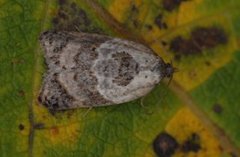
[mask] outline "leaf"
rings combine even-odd
[[[178,143],[178,147],[170,152],[175,156],[239,156],[240,138],[239,132],[240,108],[238,97],[240,93],[239,81],[240,73],[239,69],[240,59],[239,50],[240,22],[239,2],[235,0],[220,0],[216,1],[206,0],[185,0],[168,3],[174,1],[168,0],[131,1],[125,0],[68,0],[45,1],[1,0],[0,5],[0,121],[0,156],[87,156],[120,156],[157,156],[152,145],[159,134],[166,133]],[[92,32],[130,39],[146,44],[166,61],[171,61],[178,70],[169,86],[165,83],[161,83],[149,94],[142,99],[115,106],[87,109],[80,109],[62,112],[52,115],[45,107],[38,104],[37,98],[45,68],[42,51],[39,45],[38,38],[40,33],[51,28],[62,30]]]

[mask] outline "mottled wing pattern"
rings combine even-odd
[[[48,69],[44,77],[43,83],[39,97],[40,102],[51,110],[63,110],[80,107],[103,106],[122,103],[133,100],[147,94],[161,79],[163,77],[161,71],[165,65],[161,58],[153,54],[151,50],[144,46],[131,41],[124,40],[101,35],[83,33],[69,32],[59,32],[49,31],[44,33],[40,37],[40,42],[45,52],[44,55]]]
[[[83,107],[88,107],[95,104],[100,103],[104,104],[113,103],[110,101],[106,100],[100,95],[96,91],[97,81],[91,70],[91,65],[92,67],[94,60],[99,56],[95,50],[100,44],[110,39],[109,37],[96,35],[90,35],[82,33],[78,33],[56,32],[49,31],[42,34],[40,38],[41,44],[45,51],[44,55],[48,69],[47,73],[45,74],[42,88],[39,97],[40,102],[52,110],[63,110],[72,108]],[[95,38],[94,42],[92,38]]]

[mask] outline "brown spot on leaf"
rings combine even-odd
[[[71,4],[71,8],[76,11],[77,11],[77,7],[76,3],[72,2]]]
[[[167,46],[167,42],[165,41],[161,41],[161,43],[163,46]]]
[[[153,29],[152,25],[148,24],[145,25],[145,26],[149,31]]]
[[[154,20],[155,24],[160,28],[158,29],[167,29],[168,28],[167,25],[163,20],[163,16],[164,15],[160,14],[155,18],[155,22]]]
[[[56,15],[53,19],[52,22],[53,25],[56,30],[75,31],[91,32],[98,33],[103,31],[100,29],[95,27],[92,23],[86,12],[81,8],[74,2],[69,3],[71,2],[64,0],[59,0],[59,6],[60,6]]]
[[[198,28],[193,30],[191,34],[192,38],[192,40],[196,42],[200,47],[202,49],[210,48],[215,47],[219,44],[223,44],[227,43],[227,38],[225,33],[222,29],[215,27],[205,28],[207,27],[200,27]]]
[[[187,56],[196,54],[200,54],[205,50],[214,48],[221,44],[226,44],[228,40],[226,35],[223,29],[216,27],[212,26],[214,27],[198,27],[193,30],[190,35],[190,37],[189,39],[185,39],[181,36],[178,36],[173,39],[170,44],[170,50],[174,52],[175,54],[175,58],[179,58],[182,56]]]
[[[58,0],[59,5],[62,5],[66,3],[66,0]]]
[[[182,144],[181,149],[181,150],[186,153],[189,152],[198,152],[201,148],[200,142],[200,138],[198,134],[195,133],[191,134],[191,136]]]
[[[216,103],[216,104],[213,105],[212,109],[215,113],[220,114],[222,113],[223,109],[221,105],[221,104]]]
[[[132,5],[131,7],[131,11],[134,12],[138,12],[138,7],[137,9],[136,5]]]
[[[59,130],[58,127],[52,127],[50,130],[51,134],[54,135],[58,135],[59,134]]]
[[[127,25],[131,24],[129,25],[131,25],[135,28],[138,28],[139,27],[139,23],[140,23],[138,20],[139,10],[136,5],[133,4],[130,8],[130,13],[129,11],[130,14],[128,16],[128,20],[126,20],[130,23],[128,24]]]
[[[188,74],[191,79],[195,79],[197,76],[197,72],[193,70],[191,71],[189,71]]]
[[[23,124],[19,124],[18,127],[20,131],[24,130],[24,128],[25,128]]]
[[[162,3],[164,9],[171,12],[172,11],[180,6],[182,2],[186,1],[188,0],[163,0]]]
[[[82,24],[86,26],[88,26],[92,23],[91,22],[86,13],[83,9],[79,9],[78,12],[78,16],[79,14],[78,18],[76,18],[77,21],[75,22],[80,22],[78,23]]]
[[[24,63],[24,60],[22,59],[16,58],[12,58],[11,60],[11,64],[14,65],[20,64]]]
[[[67,12],[66,14],[64,11],[65,10],[59,10],[58,13],[58,17],[64,19],[62,20],[67,20],[68,18]]]
[[[153,142],[153,148],[155,153],[160,157],[169,157],[173,155],[175,151],[178,147],[178,144],[176,140],[170,135],[167,133],[163,132],[161,133],[157,136]]]
[[[206,61],[205,63],[207,66],[211,66],[211,62],[210,61]]]
[[[230,155],[232,157],[237,157],[237,155],[235,153],[231,152]]]
[[[19,90],[18,93],[19,96],[24,97],[25,95],[25,94],[24,90]]]
[[[139,25],[139,21],[135,19],[131,22],[133,22],[133,25],[136,29]]]

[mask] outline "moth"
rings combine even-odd
[[[41,45],[44,50],[44,56],[47,67],[47,70],[43,78],[43,82],[39,96],[39,102],[44,105],[50,110],[64,110],[85,107],[94,107],[120,104],[126,102],[131,101],[146,95],[148,93],[165,77],[172,77],[174,70],[170,63],[165,63],[162,58],[154,54],[152,50],[141,44],[135,42],[103,35],[83,33],[82,32],[48,31],[43,33],[42,33],[39,39]]]

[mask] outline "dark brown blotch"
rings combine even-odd
[[[165,41],[161,41],[161,43],[163,46],[167,46],[168,43]]]
[[[201,54],[206,50],[212,49],[220,45],[226,44],[228,40],[227,37],[227,36],[224,30],[218,27],[213,26],[211,27],[198,27],[193,30],[190,35],[190,38],[186,39],[181,36],[178,36],[172,39],[172,40],[169,47],[171,51],[175,53],[175,58],[181,59],[180,58],[183,56],[188,56],[192,55]]]
[[[101,32],[101,30],[95,27],[92,23],[86,12],[81,8],[74,2],[70,2],[65,0],[59,0],[59,4],[60,6],[56,15],[53,19],[52,21],[54,28],[54,29],[58,30],[73,31],[94,32],[97,30],[99,32]]]
[[[153,142],[153,149],[156,154],[160,157],[168,157],[172,156],[178,147],[179,145],[174,137],[173,138],[170,134],[163,132],[161,133],[157,136]]]
[[[19,89],[18,94],[20,97],[24,97],[25,95],[25,91],[24,90],[20,90]]]
[[[60,6],[66,4],[67,0],[58,0],[58,2]]]
[[[139,11],[139,10],[135,4],[133,4],[130,8],[129,14],[127,20],[128,18],[127,22],[130,23],[126,25],[131,25],[135,28],[138,28],[140,25],[140,23],[138,19]]]
[[[181,150],[186,153],[191,152],[195,152],[195,153],[199,151],[201,148],[200,141],[200,137],[197,133],[193,133],[186,141],[184,141],[181,147]]]
[[[152,25],[148,24],[147,24],[144,26],[148,29],[147,30],[151,31],[153,29]]]
[[[24,63],[24,60],[19,58],[12,58],[11,60],[11,64],[14,65],[16,65]]]
[[[18,127],[18,128],[20,131],[24,130],[25,126],[23,124],[19,124]]]
[[[77,11],[77,4],[73,2],[72,2],[70,6],[71,6],[71,8],[75,11]]]
[[[62,10],[59,10],[58,13],[58,17],[63,19],[66,20],[68,19],[68,17],[67,13]]]
[[[170,12],[176,9],[180,6],[182,2],[187,1],[188,0],[163,0],[162,3],[164,9]]]
[[[134,12],[139,12],[138,7],[137,9],[136,5],[132,5],[131,7],[131,11]]]
[[[159,14],[155,19],[155,21],[154,21],[156,25],[157,25],[159,29],[167,29],[168,27],[166,23],[165,23],[163,19],[163,15],[161,14]]]
[[[136,28],[139,27],[139,21],[135,19],[131,22],[133,22],[133,26]]]
[[[220,114],[223,112],[223,109],[221,104],[217,103],[213,105],[212,109],[215,113]]]
[[[238,157],[237,154],[233,153],[235,152],[231,152],[229,153],[231,157]]]
[[[91,23],[91,22],[86,13],[83,9],[79,8],[78,11],[78,17],[76,17],[75,22],[81,24],[85,26],[89,26]]]
[[[209,61],[205,61],[205,63],[207,66],[211,66],[211,62]]]

